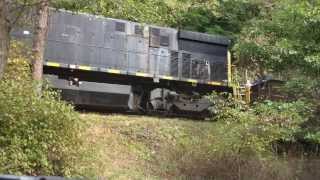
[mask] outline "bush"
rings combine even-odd
[[[267,153],[274,152],[272,148],[275,142],[282,141],[288,141],[292,142],[296,141],[298,134],[303,130],[302,125],[311,117],[312,111],[311,107],[309,104],[302,101],[286,102],[278,102],[266,101],[249,107],[240,102],[235,102],[230,99],[224,99],[214,94],[210,99],[216,99],[215,111],[219,112],[214,118],[218,124],[217,132],[220,133],[221,143],[220,148],[224,149],[223,152],[238,153],[244,153],[247,155],[252,155],[252,153],[259,155]]]
[[[11,56],[5,77],[0,83],[0,174],[48,175],[62,175],[67,176],[72,174],[76,174],[76,164],[75,166],[76,155],[80,144],[79,135],[81,128],[81,123],[78,117],[78,113],[74,112],[73,107],[60,100],[59,94],[45,87],[41,94],[36,91],[37,84],[30,80],[29,66],[28,62],[20,56]]]

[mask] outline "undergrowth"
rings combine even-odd
[[[102,115],[89,113],[87,114],[82,114],[81,118],[86,120],[88,124],[87,129],[83,134],[86,138],[84,146],[91,150],[91,156],[84,165],[94,159],[94,163],[88,168],[88,166],[83,166],[83,171],[94,172],[93,177],[107,177],[110,179],[215,179],[222,180],[226,179],[235,180],[241,179],[252,180],[258,179],[265,180],[273,179],[277,180],[306,179],[312,174],[315,178],[320,176],[316,169],[320,166],[316,159],[312,160],[306,158],[283,156],[279,156],[273,153],[271,149],[267,148],[262,150],[254,145],[261,145],[260,139],[256,137],[258,135],[247,134],[237,126],[228,126],[224,123],[220,122],[195,121],[175,118],[163,118],[142,116],[126,115]],[[235,131],[240,129],[239,133],[232,136]]]
[[[41,92],[38,91],[38,84],[32,81],[30,75],[30,66],[28,60],[28,50],[20,42],[13,42],[12,44],[10,57],[5,76],[0,82],[0,173],[5,174],[28,175],[54,175],[69,176],[79,174],[77,170],[76,158],[79,154],[78,148],[81,143],[79,132],[82,126],[78,113],[74,111],[72,106],[61,101],[58,93],[45,86]]]

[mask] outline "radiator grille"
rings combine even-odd
[[[183,53],[182,54],[182,77],[186,78],[190,78],[190,68],[191,54]]]
[[[115,30],[119,32],[125,32],[125,23],[120,22],[116,22],[115,25]]]
[[[135,35],[138,35],[143,36],[143,27],[138,25],[135,25],[134,29]]]
[[[153,47],[160,47],[160,29],[156,28],[150,28],[150,46]]]
[[[176,78],[179,74],[179,59],[178,55],[179,56],[178,52],[174,51],[171,51],[170,54],[170,72],[171,76],[176,76]]]

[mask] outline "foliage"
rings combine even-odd
[[[29,64],[23,55],[19,55],[22,49],[17,47],[23,46],[18,43],[13,43],[12,48],[11,55],[5,78],[0,83],[0,156],[0,174],[46,175],[62,175],[66,176],[77,173],[76,169],[75,158],[79,153],[78,148],[81,142],[79,138],[79,132],[82,126],[77,113],[73,111],[73,107],[60,100],[58,93],[45,87],[40,95],[36,89],[37,84],[31,81]]]
[[[146,0],[142,1],[138,0],[123,0],[119,1],[105,0],[96,0],[92,1],[84,0],[57,0],[54,6],[58,8],[63,8],[71,10],[79,11],[111,17],[125,19],[133,21],[137,21],[143,23],[148,23],[161,25],[203,32],[224,34],[232,36],[240,31],[243,25],[250,19],[259,15],[259,4],[264,1],[247,1],[229,0],[225,1],[207,0],[205,1],[199,0]]]
[[[279,141],[288,141],[293,142],[297,140],[297,134],[302,131],[302,125],[311,117],[312,109],[309,104],[299,100],[294,102],[278,102],[266,101],[262,103],[257,103],[249,108],[241,102],[234,101],[230,98],[226,99],[214,93],[210,99],[216,100],[214,110],[219,112],[214,118],[219,125],[217,131],[221,133],[221,137],[224,139],[219,147],[226,150],[222,152],[228,151],[231,153],[245,152],[246,156],[253,153],[259,155],[272,152],[272,143]]]
[[[31,79],[31,72],[29,59],[31,55],[30,49],[23,42],[19,41],[12,40],[10,44],[10,53],[9,55],[7,67],[5,75],[5,79],[10,80],[17,80],[18,82],[23,81],[30,81]]]
[[[313,160],[290,157],[285,159],[274,156],[268,156],[260,157],[254,154],[248,154],[248,149],[241,148],[240,154],[235,147],[235,152],[231,152],[231,146],[226,146],[226,140],[233,138],[237,140],[231,140],[236,144],[242,144],[238,136],[232,137],[227,127],[232,127],[220,121],[215,122],[207,121],[195,121],[188,119],[141,116],[133,115],[103,114],[86,113],[81,115],[81,118],[87,121],[87,129],[83,132],[85,140],[83,147],[88,147],[92,150],[90,156],[95,156],[95,161],[84,162],[82,170],[90,167],[94,172],[95,176],[105,177],[109,179],[228,179],[232,180],[245,179],[252,180],[256,179],[267,180],[271,177],[275,180],[308,179],[320,178],[318,158]],[[249,147],[256,148],[253,144]],[[231,131],[236,131],[232,128]]]
[[[319,102],[317,102],[320,97],[320,79],[316,77],[314,78],[308,77],[301,75],[298,77],[293,78],[285,84],[284,90],[288,95],[291,99],[302,99],[310,101],[315,103],[316,104],[318,103],[319,105]]]
[[[301,0],[303,1],[287,0],[282,1],[273,1],[270,7],[263,16],[252,21],[251,24],[242,29],[237,45],[235,47],[236,54],[241,61],[247,61],[246,65],[252,63],[265,70],[270,69],[276,71],[285,71],[290,73],[293,70],[300,70],[308,76],[312,76],[315,77],[319,75],[319,29],[318,31],[320,13],[319,8],[319,2],[315,1]]]
[[[302,100],[309,103],[312,110],[312,115],[307,122],[303,123],[303,127],[302,132],[299,133],[299,137],[301,141],[314,144],[316,149],[320,141],[320,136],[319,132],[320,128],[320,101],[319,103],[320,95],[320,81],[319,77],[314,77],[314,78],[301,75],[292,79],[287,81],[283,89],[283,90],[287,95],[289,99],[294,100]]]

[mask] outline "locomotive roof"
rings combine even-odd
[[[103,19],[113,20],[115,21],[122,22],[133,23],[156,28],[177,31],[179,32],[179,38],[189,40],[198,41],[203,42],[216,44],[223,45],[227,46],[230,45],[230,39],[225,36],[217,35],[210,34],[197,32],[184,30],[178,30],[174,28],[159,26],[157,25],[147,24],[136,22],[120,19],[111,18],[99,15],[95,15],[86,13],[69,11],[70,10],[58,9],[51,9],[54,11],[68,13],[75,15],[84,15],[92,18]]]
[[[184,30],[180,30],[179,33],[179,38],[184,39],[186,39],[191,40],[204,42],[217,44],[224,45],[228,46],[230,43],[230,39],[229,39],[226,37],[218,35],[212,35],[204,33],[189,31]]]

